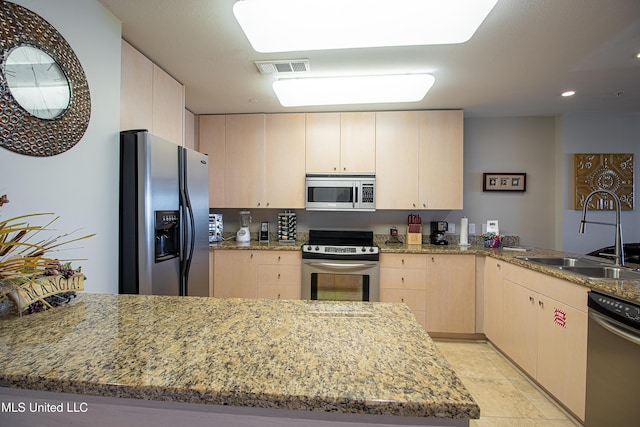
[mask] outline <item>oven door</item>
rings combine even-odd
[[[302,259],[302,299],[311,300],[352,301],[379,301],[379,261],[342,260]]]

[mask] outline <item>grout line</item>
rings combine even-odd
[[[447,343],[455,343],[462,344],[465,350],[469,349],[469,352],[486,353],[493,353],[497,354],[512,368],[519,374],[519,378],[509,378],[500,371],[499,367],[491,360],[487,360],[502,376],[502,380],[506,380],[516,389],[523,399],[527,401],[539,412],[545,417],[540,419],[532,418],[513,417],[505,416],[481,416],[481,420],[496,419],[514,419],[534,421],[544,420],[549,422],[558,421],[570,421],[578,427],[583,426],[577,419],[558,404],[548,393],[535,383],[532,379],[510,360],[498,350],[488,341],[477,341],[461,340],[441,339],[443,340],[433,339],[437,346],[438,342]],[[523,379],[542,395],[546,402],[551,403],[566,418],[547,418],[539,408],[535,401],[529,398],[526,394],[519,390],[515,381],[520,381]],[[482,344],[486,344],[488,351],[481,348]],[[479,377],[467,377],[472,380],[477,379],[484,379]],[[446,350],[441,352],[446,356]],[[483,378],[488,380],[496,378]],[[461,379],[466,378],[459,375]],[[476,348],[471,347],[478,345]]]

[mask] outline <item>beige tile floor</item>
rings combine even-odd
[[[481,408],[481,418],[470,422],[470,427],[573,427],[580,426],[541,390],[527,379],[524,375],[490,345],[484,342],[470,342],[435,340],[441,351]]]

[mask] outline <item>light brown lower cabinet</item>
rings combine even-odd
[[[380,259],[380,302],[394,302],[405,303],[411,310],[420,324],[425,328],[426,311],[426,282],[427,278],[426,265],[426,256],[421,254],[381,254]]]
[[[475,255],[465,255],[387,254],[380,256],[380,300],[384,302],[403,302],[407,304],[418,320],[428,332],[444,334],[475,334]]]
[[[276,251],[259,251],[258,256],[257,281],[257,293],[258,298],[272,299],[290,299],[297,300],[301,299],[301,253],[298,251],[294,252]]]
[[[257,298],[257,251],[245,250],[222,250],[218,249],[213,251],[214,263],[213,296],[220,298]]]
[[[484,276],[483,314],[484,326],[484,332],[487,338],[495,345],[502,348],[504,343],[503,336],[503,301],[504,295],[503,286],[503,266],[504,262],[490,257],[485,257]]]
[[[427,255],[426,320],[426,328],[429,333],[475,334],[475,291],[476,287],[475,278],[475,255],[462,255],[449,254],[445,255]]]
[[[587,288],[570,282],[510,264],[503,264],[503,343],[498,347],[525,371],[580,419],[584,421],[586,380],[587,334]]]
[[[232,250],[217,249],[212,251],[213,257],[213,296],[221,298],[257,298],[280,299],[301,299],[301,253],[297,251],[245,250]]]

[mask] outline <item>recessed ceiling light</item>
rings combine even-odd
[[[575,91],[571,90],[567,91],[566,91],[561,94],[562,97],[570,97],[574,95],[575,95]]]
[[[300,0],[243,0],[234,4],[233,12],[254,49],[259,52],[277,52],[389,46],[444,44],[462,43],[469,40],[499,0]]]
[[[286,107],[318,105],[335,105],[404,102],[416,102],[422,100],[435,81],[434,77],[429,74],[409,74],[405,75],[358,76],[318,78],[283,79],[273,83],[273,88],[281,104]]]

